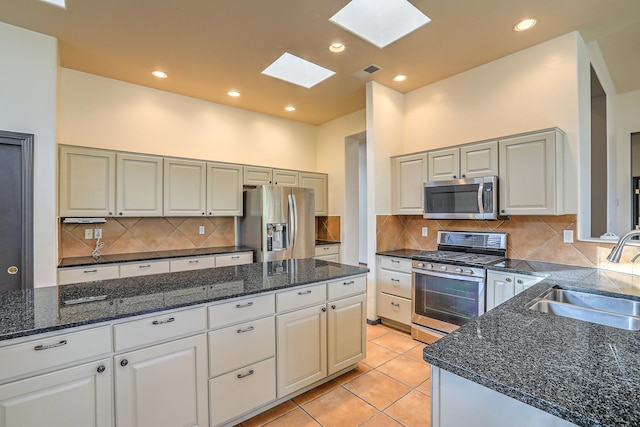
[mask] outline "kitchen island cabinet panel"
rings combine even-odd
[[[328,344],[327,348],[328,354],[328,374],[330,375],[350,366],[356,363],[365,357],[366,341],[365,330],[362,326],[366,321],[366,296],[363,292],[361,295],[343,299],[329,303],[328,316]],[[361,280],[365,280],[363,276]]]
[[[90,363],[10,383],[0,386],[0,427],[26,427],[35,426],[58,427],[113,427],[113,402],[111,360],[107,358]]]
[[[190,337],[119,355],[114,358],[115,366],[115,392],[116,426],[121,427],[129,426],[136,427],[144,427],[207,426],[208,420],[206,336],[203,334]]]

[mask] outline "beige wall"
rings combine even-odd
[[[5,24],[0,22],[0,55],[2,62],[0,69],[0,129],[4,130],[34,134],[34,285],[38,287],[56,285],[57,245],[57,223],[56,216],[57,206],[56,143],[56,89],[57,67],[57,46],[54,38]]]
[[[631,205],[631,198],[630,159],[631,155],[630,146],[630,134],[640,132],[640,90],[616,96],[616,101],[617,121],[616,125],[617,133],[616,137],[617,145],[617,157],[614,164],[615,170],[619,172],[617,175],[617,194],[618,202],[615,214],[617,218],[619,232],[620,236],[624,231],[628,231],[631,225],[630,219]]]
[[[269,166],[302,170],[316,171],[316,127],[301,123],[123,82],[67,69],[60,68],[60,86],[59,143],[172,156]]]

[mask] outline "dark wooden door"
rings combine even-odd
[[[33,288],[33,135],[11,132],[0,131],[0,291]]]

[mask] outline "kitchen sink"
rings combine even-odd
[[[527,308],[540,312],[552,314],[627,330],[640,330],[640,302],[621,297],[611,297],[585,292],[562,289],[555,287],[530,303]]]

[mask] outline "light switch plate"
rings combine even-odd
[[[428,235],[428,227],[422,227],[422,237],[427,237]]]
[[[566,243],[573,243],[574,239],[573,234],[573,230],[563,230],[563,242]]]

